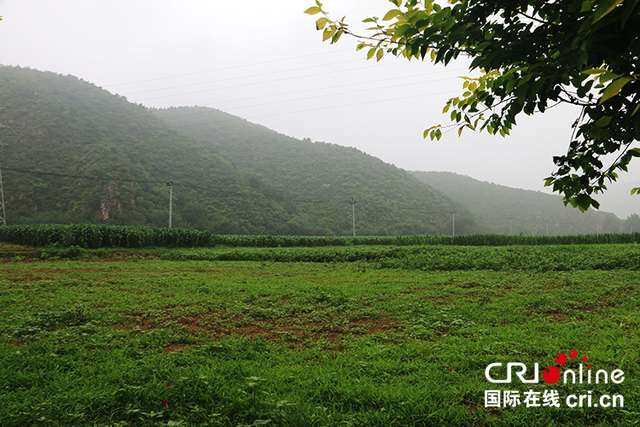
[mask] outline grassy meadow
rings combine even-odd
[[[640,424],[640,315],[637,304],[640,299],[640,248],[635,244],[608,245],[475,247],[451,246],[275,248],[154,249],[142,250],[32,249],[3,244],[0,262],[0,426],[565,426],[624,426]],[[556,366],[555,355],[572,351],[587,357],[594,370],[623,370],[624,382],[602,384],[524,383],[492,384],[485,377],[485,368],[492,363],[504,363],[491,373],[503,379],[508,362]],[[603,394],[624,396],[624,407],[568,407],[565,398],[570,395],[593,395],[593,403]],[[522,404],[504,407],[485,407],[485,390],[520,391]],[[524,392],[558,391],[560,406],[525,406]],[[578,369],[578,359],[571,359],[560,370]]]

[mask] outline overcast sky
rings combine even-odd
[[[0,0],[0,63],[74,75],[125,97],[130,101],[152,107],[189,106],[197,105],[215,108],[265,126],[285,135],[351,146],[406,170],[449,171],[508,186],[548,192],[542,181],[554,171],[552,156],[565,154],[577,112],[569,107],[557,107],[543,115],[522,118],[508,139],[465,131],[460,139],[454,129],[437,142],[422,139],[423,130],[435,124],[449,125],[448,116],[440,114],[447,99],[461,94],[462,76],[469,75],[464,60],[443,68],[427,63],[385,57],[381,62],[366,61],[364,52],[355,52],[356,40],[345,37],[337,45],[323,44],[314,23],[317,18],[303,13],[314,0]],[[364,28],[360,21],[370,15],[382,16],[391,4],[386,0],[324,0],[324,6],[336,19],[345,15],[354,32]],[[632,173],[620,177],[621,186],[613,187],[608,198],[603,197],[601,210],[614,212],[622,218],[635,211],[640,199],[629,197],[630,187],[640,185],[640,165],[632,165]]]

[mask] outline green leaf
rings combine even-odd
[[[319,30],[323,29],[327,23],[329,18],[323,17],[316,21],[316,29]]]
[[[621,28],[624,29],[629,18],[631,18],[634,14],[633,12],[639,1],[640,0],[633,0],[631,1],[627,1],[624,8],[623,15],[621,21]]]
[[[601,104],[619,93],[622,88],[628,83],[634,79],[630,77],[620,77],[609,84],[603,92],[602,96],[598,103]]]
[[[383,56],[384,52],[383,49],[379,49],[376,54],[376,60],[379,61],[380,61]]]
[[[313,15],[320,13],[321,11],[320,7],[315,7],[315,6],[307,9],[304,13],[308,14]]]
[[[585,0],[587,1],[583,1],[581,7],[581,12],[586,12],[592,10],[593,5],[595,2],[595,0]]]
[[[331,26],[331,27],[326,28],[324,32],[323,33],[323,41],[325,41],[332,37],[336,32],[337,28],[335,26]]]
[[[598,79],[600,83],[605,83],[608,81],[616,79],[622,76],[620,75],[609,71],[605,71]]]
[[[392,9],[386,13],[382,20],[385,21],[387,21],[391,20],[397,16],[402,13],[401,11],[396,9]]]
[[[343,33],[344,35],[344,31],[341,29],[334,34],[332,38],[331,43],[336,43],[340,38]]]
[[[434,139],[436,134],[435,131],[442,126],[440,125],[434,125],[436,126],[432,126],[424,131],[423,133],[423,137],[425,140],[428,136],[429,137],[433,140]]]
[[[585,70],[580,73],[583,74],[592,75],[595,74],[602,74],[608,71],[608,70],[600,68],[590,68],[592,69]]]
[[[625,0],[606,0],[601,2],[593,15],[593,23],[595,23],[601,19],[612,11],[620,4]]]
[[[612,117],[613,116],[604,116],[595,122],[594,126],[598,128],[603,128],[608,126],[611,121]]]

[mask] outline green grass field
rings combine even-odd
[[[377,247],[175,250],[46,252],[14,251],[0,263],[0,397],[0,426],[261,426],[624,426],[640,424],[640,312],[640,275],[636,268],[640,252],[634,245],[612,245],[485,248]],[[488,382],[484,371],[490,363],[504,363],[491,371],[495,379],[506,377],[506,363],[521,362],[529,368],[555,366],[557,354],[576,350],[579,356],[559,368],[577,370],[580,358],[587,356],[593,370],[624,371],[624,382],[570,384],[523,383],[516,378],[509,384]],[[518,391],[522,399],[518,406],[485,407],[485,390]],[[596,405],[602,395],[624,397],[619,407],[567,406],[568,395],[588,395]],[[541,396],[551,391],[559,393],[559,407],[525,405],[525,394],[531,390]]]

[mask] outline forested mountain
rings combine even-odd
[[[233,234],[311,234],[346,235],[351,233],[351,196],[356,200],[356,234],[438,234],[451,232],[451,210],[456,209],[456,233],[471,233],[479,230],[468,210],[399,169],[356,150],[328,144],[296,140],[212,109],[194,108],[152,111],[77,78],[16,67],[0,67],[0,139],[5,145],[0,147],[7,223],[12,224],[40,222],[75,223],[80,222],[163,226],[168,224],[169,190],[165,182],[173,182],[173,225]]]
[[[584,234],[591,234],[623,231],[623,221],[613,214],[590,210],[584,213],[570,206],[565,206],[560,196],[547,194],[537,191],[518,189],[481,181],[466,176],[448,172],[427,172],[417,171],[411,173],[425,183],[446,194],[458,202],[468,207],[479,222],[490,229],[491,233],[509,234],[511,228],[512,234],[545,235],[548,229],[549,235]]]
[[[439,192],[423,184],[406,172],[355,149],[322,142],[300,141],[211,108],[197,107],[158,109],[154,112],[169,124],[201,142],[214,148],[255,186],[297,212],[290,222],[293,234],[311,233],[320,235],[345,234],[351,230],[351,199],[355,200],[356,222],[356,233],[367,235],[418,234],[451,234],[453,220],[452,211],[456,210],[455,233],[472,233],[480,231],[468,209]]]
[[[194,227],[224,233],[248,233],[285,232],[286,228],[277,226],[285,223],[289,214],[281,204],[254,188],[209,146],[200,143],[171,128],[142,106],[132,104],[93,85],[73,77],[14,67],[0,67],[0,122],[4,126],[0,131],[0,138],[6,145],[0,148],[4,186],[7,223],[12,224],[35,222],[98,222],[116,224],[164,226],[168,224],[169,190],[165,182],[174,182],[174,226]]]

